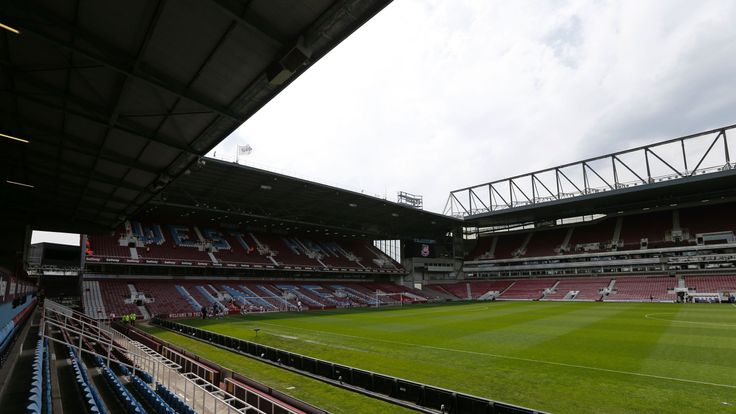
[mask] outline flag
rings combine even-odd
[[[236,158],[236,162],[238,162],[241,156],[245,156],[249,155],[252,151],[252,147],[248,144],[244,145],[237,145]]]

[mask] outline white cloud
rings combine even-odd
[[[313,180],[395,198],[396,191],[403,190],[424,195],[426,209],[440,212],[451,190],[636,145],[734,123],[736,58],[736,3],[728,1],[595,1],[443,1],[397,0],[308,71],[216,148],[217,156],[234,158],[235,143],[248,143],[255,149],[245,162]]]

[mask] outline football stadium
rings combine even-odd
[[[0,108],[0,221],[0,413],[356,414],[417,412],[439,414],[584,413],[735,413],[736,405],[736,162],[732,156],[736,125],[722,125],[633,147],[624,145],[588,158],[514,175],[495,170],[486,182],[449,190],[442,214],[423,209],[423,196],[400,192],[397,201],[207,156],[220,143],[316,63],[390,4],[388,0],[325,0],[305,2],[217,0],[146,1],[7,1],[0,4]],[[37,230],[79,234],[77,246],[30,240]]]

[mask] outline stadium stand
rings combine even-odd
[[[609,286],[612,278],[602,277],[597,278],[580,278],[560,279],[559,283],[555,286],[555,291],[544,296],[543,300],[574,300],[593,301],[600,300],[602,296],[601,290]]]
[[[485,252],[480,256],[489,258],[498,259],[505,259],[518,257],[524,254],[522,249],[525,241],[529,236],[527,232],[520,233],[505,235],[498,235],[494,252]]]
[[[569,247],[569,251],[577,253],[598,251],[606,249],[610,246],[613,236],[615,223],[615,219],[604,219],[595,223],[579,225],[574,227],[571,237],[568,243]]]
[[[281,236],[273,234],[245,232],[193,225],[166,225],[143,223],[132,221],[112,234],[88,234],[89,250],[86,260],[93,263],[160,265],[212,266],[266,268],[278,268],[301,270],[323,270],[365,272],[402,272],[401,266],[372,245],[370,241],[317,239],[299,236]]]
[[[707,233],[727,231],[736,231],[736,218],[733,213],[734,211],[734,204],[721,204],[693,207],[679,210],[679,220],[681,228],[689,230],[690,237],[694,238],[697,233]]]
[[[699,275],[697,276],[685,276],[684,278],[686,287],[693,290],[698,293],[711,293],[736,292],[736,275]]]
[[[558,254],[568,230],[565,228],[561,229],[536,230],[533,234],[527,245],[524,257],[551,256]]]
[[[131,302],[131,297],[132,293],[127,282],[114,280],[99,281],[100,290],[103,301],[104,308],[108,313],[108,315],[88,315],[88,316],[100,318],[107,318],[111,312],[120,317],[121,315],[134,313],[139,317],[143,316],[138,307]]]
[[[672,211],[664,211],[662,212],[657,212],[625,216],[623,222],[619,239],[622,245],[621,250],[636,250],[640,249],[641,239],[648,239],[648,247],[661,246],[665,244],[665,237],[668,231],[672,229]]]
[[[535,300],[539,299],[543,296],[545,289],[551,288],[558,281],[555,279],[534,279],[522,280],[524,279],[516,281],[501,294],[497,299],[510,300]]]
[[[616,279],[613,291],[610,295],[604,298],[605,301],[647,301],[651,300],[660,301],[675,301],[675,295],[669,292],[674,289],[676,282],[676,278],[666,277],[658,277],[621,277]]]

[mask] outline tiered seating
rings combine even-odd
[[[87,235],[94,253],[88,260],[94,262],[159,265],[222,266],[226,268],[271,268],[282,266],[287,269],[302,269],[365,272],[398,272],[403,271],[399,263],[391,259],[366,240],[340,239],[313,239],[303,235],[284,236],[267,233],[250,233],[234,229],[220,229],[209,226],[175,225],[127,222],[126,226],[117,229],[120,235],[98,234]],[[120,238],[137,245],[132,255],[130,247],[118,246]],[[95,251],[97,245],[103,247]]]
[[[104,378],[110,386],[118,398],[126,409],[129,414],[145,414],[146,411],[141,404],[123,385],[111,369],[104,367],[102,369],[102,374]]]
[[[471,295],[473,299],[476,299],[490,291],[495,291],[502,292],[510,286],[513,281],[511,280],[496,280],[492,281],[476,281],[470,282]]]
[[[702,206],[682,209],[679,212],[681,229],[687,228],[692,238],[699,233],[705,233],[725,231],[736,231],[736,214],[734,214],[736,207],[733,203],[728,204],[722,204]]]
[[[107,411],[105,406],[95,387],[90,381],[87,375],[86,368],[84,364],[77,356],[72,348],[68,347],[69,358],[70,358],[74,372],[76,381],[84,398],[83,399],[88,410],[92,413],[106,413]],[[144,413],[144,411],[136,412],[137,413]]]
[[[278,310],[283,307],[282,300],[273,297],[273,293],[270,291],[253,284],[239,284],[240,289],[249,296],[251,296],[258,306],[263,306],[265,310]]]
[[[51,388],[51,382],[49,362],[50,362],[47,342],[44,338],[40,338],[37,343],[34,353],[34,358],[32,368],[32,381],[30,393],[28,400],[27,412],[35,414],[48,413],[52,413]]]
[[[196,411],[183,400],[178,396],[163,385],[164,384],[156,383],[156,392],[168,405],[174,409],[176,413],[181,414],[196,414]]]
[[[610,278],[573,278],[571,279],[561,279],[556,288],[556,292],[549,294],[544,297],[545,300],[564,300],[570,291],[575,291],[579,292],[575,297],[569,300],[590,301],[600,300],[601,296],[600,290],[606,287],[610,284]]]
[[[317,260],[309,258],[304,252],[296,251],[293,250],[282,237],[269,234],[262,233],[257,235],[258,240],[262,243],[264,243],[274,250],[278,252],[278,254],[275,258],[278,263],[286,266],[296,266],[314,268],[324,268]]]
[[[189,303],[193,310],[198,311],[200,311],[202,305],[196,301],[186,288],[180,285],[175,285],[175,287],[178,293]]]
[[[211,295],[205,296],[199,288],[198,289],[199,284],[188,282],[178,283],[183,287],[184,287],[187,291],[197,303],[202,306],[209,306],[212,304]]]
[[[583,245],[601,243],[605,245],[610,243],[613,237],[614,228],[616,223],[616,219],[605,219],[596,223],[590,224],[586,224],[575,226],[569,243],[569,248],[571,253],[577,253],[584,252]],[[600,250],[600,248],[593,248],[586,251],[595,251]]]
[[[97,319],[105,319],[108,315],[104,306],[98,281],[91,281],[85,280],[83,283],[83,301],[85,312],[88,316]]]
[[[331,305],[338,305],[346,302],[346,300],[342,298],[335,296],[333,291],[320,285],[310,284],[305,284],[307,285],[302,285],[301,289],[308,291],[313,294],[319,298],[321,302],[330,304]]]
[[[139,258],[144,259],[153,259],[159,261],[173,261],[179,264],[189,263],[193,264],[200,262],[211,264],[213,262],[206,252],[201,251],[196,247],[177,245],[172,239],[171,234],[164,233],[165,240],[162,244],[148,243],[145,248],[137,248]],[[189,234],[194,234],[194,231]]]
[[[623,222],[619,239],[623,242],[623,250],[639,249],[641,239],[648,238],[650,248],[664,244],[665,235],[672,227],[673,222],[671,211],[664,211],[644,214],[625,216]]]
[[[382,270],[402,270],[402,265],[392,259],[375,246],[369,241],[356,240],[352,241],[340,242],[340,245],[361,259],[360,264],[366,268]],[[382,261],[385,265],[380,267],[374,260]]]
[[[668,289],[674,289],[676,283],[676,279],[672,277],[622,277],[617,279],[614,288],[614,293],[605,298],[606,301],[647,301],[651,299],[659,301],[670,301],[675,299],[674,295],[668,293]]]
[[[697,293],[720,293],[725,291],[728,292],[736,292],[736,275],[725,275],[713,276],[707,275],[709,276],[685,276],[685,284],[687,288],[695,289]]]
[[[106,257],[124,259],[130,259],[131,257],[130,248],[126,246],[120,246],[119,242],[120,236],[118,235],[102,234],[97,234],[93,237],[89,237],[89,247],[92,251],[94,256]]]
[[[138,377],[131,377],[131,383],[134,390],[151,406],[155,408],[156,414],[177,414],[177,412],[170,406],[157,393]]]
[[[501,299],[510,299],[533,300],[539,299],[542,297],[544,289],[552,287],[556,281],[556,279],[526,279],[517,281],[498,297]]]
[[[248,288],[277,309],[283,309],[287,308],[292,309],[296,309],[296,300],[288,301],[284,299],[282,291],[274,286],[263,283],[259,283],[257,284],[241,284],[242,289]]]
[[[124,314],[136,313],[137,317],[143,317],[136,305],[125,303],[125,299],[130,297],[131,293],[128,287],[128,282],[113,280],[105,280],[100,282],[100,290],[104,304],[105,309],[109,312],[114,313],[119,317]]]
[[[492,259],[502,259],[515,258],[514,254],[522,247],[524,240],[528,237],[528,233],[524,232],[520,233],[498,236],[498,239]]]
[[[189,314],[200,311],[200,308],[195,306],[187,301],[176,288],[176,286],[170,282],[152,281],[137,281],[136,284],[138,291],[144,293],[146,297],[153,298],[153,302],[147,303],[146,306],[152,315]]]
[[[249,250],[246,249],[237,238],[228,232],[222,232],[223,238],[227,241],[231,248],[229,249],[218,250],[214,255],[221,263],[228,264],[244,264],[267,265],[274,265],[266,256],[261,256],[257,250],[255,241],[246,233],[241,233],[241,238]]]
[[[366,283],[363,285],[375,292],[377,290],[386,293],[395,294],[387,298],[387,302],[405,301],[414,302],[426,302],[427,298],[422,291],[404,286],[400,286],[392,283]]]
[[[524,257],[531,257],[552,256],[558,254],[555,250],[561,246],[568,230],[567,228],[562,228],[558,229],[540,230],[535,231],[526,247]]]
[[[494,237],[480,237],[471,251],[466,257],[466,260],[475,260],[483,255],[491,249]]]
[[[428,286],[432,289],[439,289],[439,291],[449,294],[456,297],[460,299],[468,299],[467,287],[467,283],[447,283],[443,284],[436,284]]]
[[[293,284],[277,284],[276,287],[281,290],[291,293],[293,293],[296,297],[300,299],[302,303],[308,307],[317,309],[324,308],[331,305],[324,300],[310,290],[304,288],[300,288]]]

